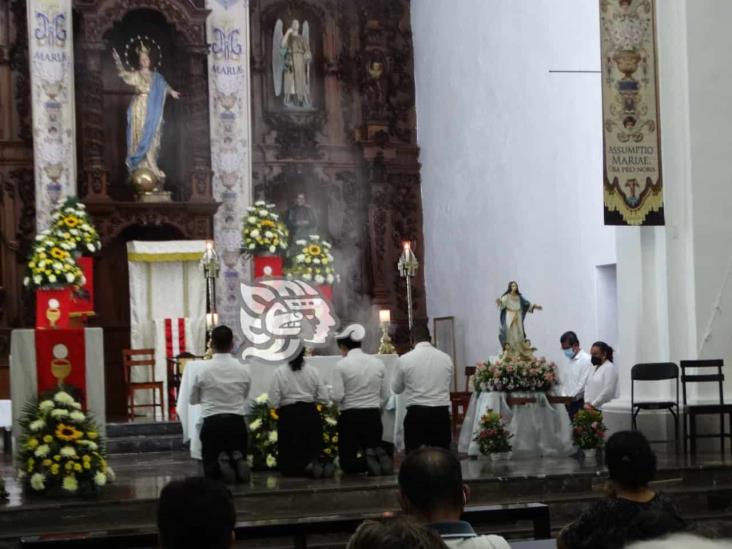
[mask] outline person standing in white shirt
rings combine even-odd
[[[596,409],[600,409],[603,405],[616,397],[618,376],[617,369],[612,362],[613,358],[613,349],[604,342],[598,341],[593,344],[591,348],[591,361],[594,368],[588,380],[585,390],[585,401]]]
[[[425,325],[417,325],[413,331],[414,349],[399,358],[392,385],[393,392],[397,394],[404,393],[405,402],[407,409],[404,425],[405,449],[408,453],[422,446],[435,446],[449,449],[451,440],[450,401],[450,387],[453,376],[454,366],[449,355],[433,347],[430,341],[429,331]]]
[[[362,351],[361,343],[366,334],[364,327],[359,324],[352,324],[336,336],[336,340],[343,357],[336,365],[332,397],[334,402],[339,406],[338,432],[339,458],[340,467],[346,473],[360,473],[367,472],[372,476],[393,474],[392,461],[381,446],[383,427],[381,416],[382,409],[389,397],[389,390],[386,378],[386,368],[381,360]]]
[[[322,456],[323,442],[322,424],[317,408],[318,403],[324,404],[328,402],[327,390],[316,369],[305,361],[303,348],[298,355],[289,362],[278,367],[274,373],[269,392],[271,406],[278,410],[278,460],[280,470],[283,476],[333,477],[334,465]]]
[[[575,399],[570,403],[565,405],[572,421],[577,412],[584,407],[584,393],[586,384],[593,370],[590,355],[581,349],[577,334],[572,331],[566,331],[560,338],[561,347],[566,359],[558,368],[559,388],[561,395]]]
[[[205,476],[231,483],[235,481],[247,482],[250,475],[246,460],[248,437],[245,418],[245,404],[251,384],[251,377],[248,366],[241,363],[230,354],[233,344],[233,333],[227,326],[218,326],[211,332],[211,344],[214,354],[206,367],[197,372],[191,387],[190,404],[201,404],[201,416],[203,420],[200,435],[202,446],[202,459]]]

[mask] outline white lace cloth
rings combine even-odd
[[[574,452],[571,424],[566,409],[563,405],[550,403],[544,392],[511,392],[512,397],[534,398],[537,402],[510,406],[506,400],[507,392],[482,392],[473,394],[462,426],[458,443],[458,451],[473,456],[480,455],[478,443],[474,440],[480,431],[480,419],[489,409],[499,412],[507,425],[507,430],[514,435],[511,439],[513,457],[535,457],[540,456],[563,457],[570,455]]]

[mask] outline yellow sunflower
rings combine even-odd
[[[80,221],[77,217],[73,215],[70,215],[63,218],[63,222],[67,227],[72,228],[76,227],[79,223]]]
[[[278,413],[277,415],[276,409],[272,408],[271,410],[270,408],[270,416],[273,420],[277,421],[279,418]]]
[[[53,247],[50,253],[54,258],[59,259],[64,259],[68,256],[68,252],[57,247]]]
[[[72,441],[77,439],[81,437],[83,433],[75,428],[76,427],[66,425],[60,422],[55,433],[57,438],[64,441]]]
[[[260,226],[265,227],[276,227],[276,225],[273,221],[264,219],[266,220],[260,220]]]
[[[316,256],[321,254],[321,247],[315,244],[310,244],[307,248],[308,253],[311,255]]]

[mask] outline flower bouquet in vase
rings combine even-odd
[[[24,286],[36,290],[36,328],[64,328],[68,326],[71,303],[72,286],[80,287],[84,285],[85,278],[82,270],[76,261],[73,254],[75,248],[73,242],[64,239],[49,231],[45,231],[37,235],[28,263],[28,273],[24,279]]]
[[[84,320],[90,316],[94,316],[94,294],[93,259],[89,255],[101,250],[101,243],[99,235],[85,209],[85,205],[75,197],[67,197],[64,201],[51,215],[51,225],[49,231],[62,241],[73,245],[71,252],[83,273],[85,283],[73,286],[71,295],[70,314],[72,320],[76,318]]]
[[[250,467],[254,470],[270,470],[277,468],[278,448],[278,436],[277,425],[278,417],[275,409],[269,407],[268,393],[262,393],[256,398],[250,411],[248,428],[249,440],[249,454],[247,458]]]
[[[96,424],[68,392],[60,390],[40,402],[32,401],[28,403],[20,421],[21,432],[17,460],[18,479],[26,489],[37,493],[62,494],[71,495],[97,492],[116,477],[107,463],[104,443]]]
[[[602,412],[587,403],[584,408],[578,411],[573,421],[573,441],[583,451],[585,458],[595,459],[598,448],[604,447],[606,427],[603,423],[603,419]]]
[[[299,240],[295,243],[297,249],[292,261],[286,272],[287,277],[291,279],[299,279],[309,282],[313,282],[318,286],[322,296],[329,300],[332,300],[332,284],[339,280],[339,275],[335,272],[334,258],[331,252],[332,245],[317,235],[310,235],[307,240]]]
[[[282,276],[283,266],[282,253],[287,249],[289,233],[285,225],[274,210],[275,206],[264,201],[258,201],[252,206],[248,207],[247,213],[243,219],[242,237],[243,241],[242,250],[244,254],[253,258],[253,273],[255,279],[265,276]]]
[[[514,436],[506,429],[500,414],[491,410],[487,410],[480,420],[480,431],[474,440],[478,443],[481,454],[486,455],[490,455],[492,461],[502,461],[510,459],[512,446],[509,441]]]

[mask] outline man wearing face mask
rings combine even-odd
[[[566,404],[570,419],[574,419],[575,414],[584,407],[584,393],[586,384],[593,370],[591,356],[581,349],[576,333],[572,331],[566,331],[560,338],[561,347],[566,359],[558,366],[559,390],[563,396],[573,397],[573,402]]]

